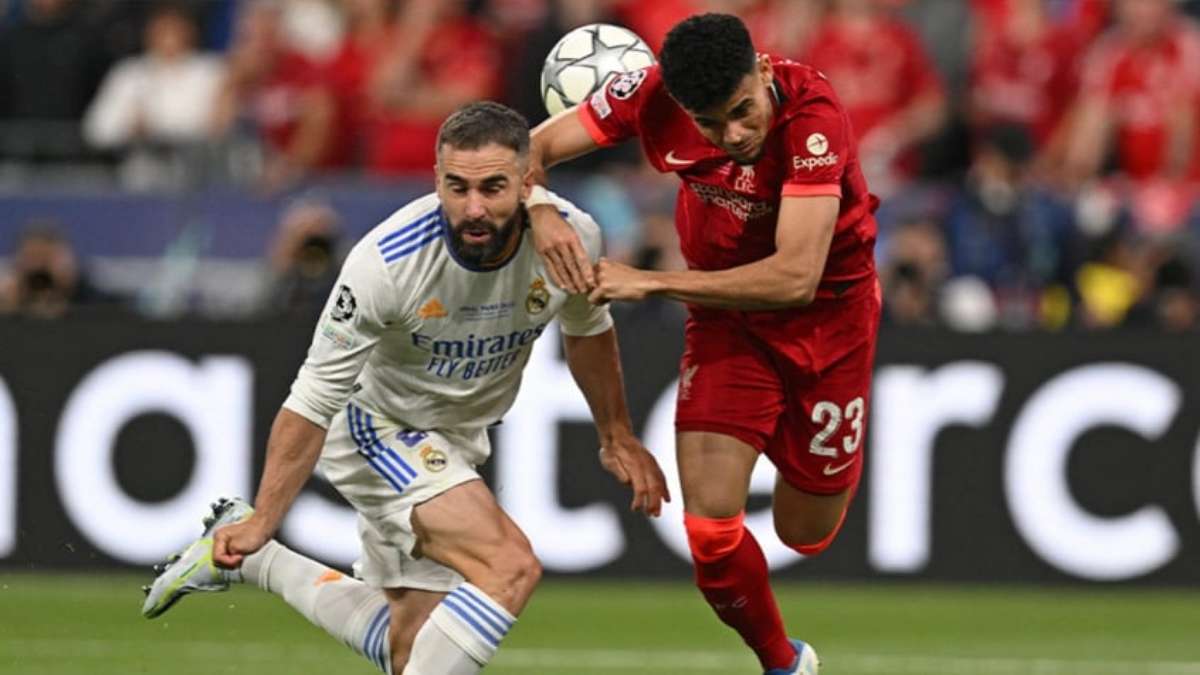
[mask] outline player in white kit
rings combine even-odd
[[[438,136],[437,191],[405,206],[366,235],[350,253],[316,329],[309,353],[271,430],[266,464],[254,508],[239,500],[221,500],[207,520],[204,535],[159,570],[142,612],[157,617],[187,592],[226,589],[231,581],[252,582],[276,594],[385,672],[400,675],[471,675],[487,664],[529,598],[542,573],[527,538],[499,506],[475,470],[491,454],[486,431],[513,403],[533,343],[554,317],[559,318],[568,364],[592,411],[601,442],[601,464],[634,490],[633,508],[657,516],[668,491],[656,461],[633,435],[624,397],[615,332],[606,306],[596,306],[553,285],[532,244],[525,203],[553,203],[576,229],[594,260],[600,256],[600,231],[589,216],[566,201],[540,190],[533,194],[528,165],[529,129],[519,113],[486,101],[464,107],[445,121]],[[318,461],[321,472],[358,511],[362,553],[353,579],[288,549],[270,539]]]

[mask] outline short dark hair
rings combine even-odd
[[[530,131],[528,122],[524,116],[509,107],[490,101],[481,101],[468,104],[455,111],[444,121],[438,132],[436,149],[439,154],[442,147],[448,145],[456,149],[475,150],[492,143],[513,149],[519,157],[527,157],[530,144]]]
[[[665,39],[660,55],[663,80],[669,92],[684,108],[694,111],[706,110],[729,100],[745,76],[753,72],[756,59],[756,53],[747,28],[739,18],[730,14],[708,13],[689,17],[672,28]]]

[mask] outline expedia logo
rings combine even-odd
[[[810,157],[804,158],[797,156],[793,156],[793,165],[796,170],[803,169],[810,171],[820,167],[827,167],[836,165],[839,160],[839,155],[835,153],[819,157]]]

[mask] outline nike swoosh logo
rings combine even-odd
[[[827,463],[823,470],[824,476],[829,476],[836,475],[854,464],[854,460],[851,460],[843,464],[835,467]]]
[[[679,159],[674,156],[674,150],[670,150],[664,158],[667,164],[675,166],[689,166],[695,163],[698,160],[683,160]]]

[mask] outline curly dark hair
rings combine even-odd
[[[707,13],[689,17],[672,28],[667,36],[660,53],[663,80],[670,94],[685,108],[692,111],[702,111],[724,102],[733,94],[745,76],[753,72],[756,60],[756,53],[746,26],[737,16],[715,13]]]
[[[513,149],[520,158],[528,155],[530,140],[529,124],[525,117],[511,108],[492,101],[479,101],[464,105],[449,116],[440,127],[437,138],[436,147],[439,153],[444,144],[460,150],[475,150],[492,143]]]

